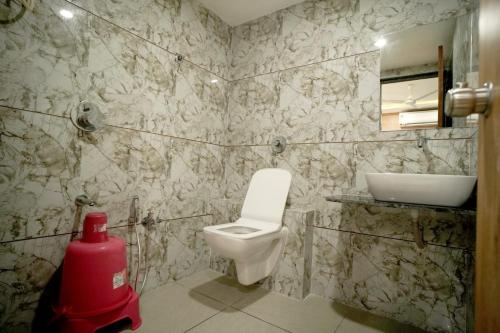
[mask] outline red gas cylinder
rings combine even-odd
[[[120,237],[108,236],[107,231],[107,217],[105,213],[99,212],[93,212],[86,215],[83,228],[82,238],[71,242],[67,248],[63,264],[61,289],[60,294],[60,303],[56,310],[59,316],[65,317],[62,321],[62,332],[93,332],[97,329],[126,318],[132,322],[132,329],[139,328],[141,321],[139,315],[138,296],[129,285],[127,279],[127,264],[125,243]]]

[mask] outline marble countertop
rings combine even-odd
[[[457,207],[441,206],[427,205],[395,202],[383,201],[375,200],[372,196],[368,195],[353,195],[341,194],[339,195],[334,195],[325,197],[326,201],[353,204],[363,204],[379,206],[383,207],[396,208],[419,209],[425,208],[426,209],[432,209],[438,211],[444,211],[472,215],[476,215],[476,209],[472,207],[467,206]]]

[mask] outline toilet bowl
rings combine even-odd
[[[238,281],[244,285],[250,285],[270,275],[278,260],[287,240],[288,229],[282,225],[282,218],[291,181],[291,173],[282,169],[270,168],[257,171],[252,177],[242,209],[240,218],[236,222],[205,227],[203,231],[207,242],[214,253],[230,258],[235,261]]]

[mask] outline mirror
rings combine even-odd
[[[477,117],[470,116],[464,119],[452,119],[444,115],[444,97],[447,91],[460,82],[467,81],[471,87],[478,87],[478,14],[476,10],[466,15],[451,18],[437,23],[420,26],[403,31],[386,35],[376,40],[375,45],[381,49],[380,79],[381,105],[380,127],[382,131],[409,130],[427,128],[474,126],[477,122]]]

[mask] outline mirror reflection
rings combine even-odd
[[[444,97],[447,90],[452,88],[458,82],[467,81],[471,87],[478,87],[477,22],[477,12],[472,12],[466,15],[427,25],[420,26],[396,33],[386,35],[378,39],[374,44],[381,49],[380,83],[381,87],[381,131],[387,131],[447,127],[453,126],[458,127],[474,125],[477,121],[477,117],[470,117],[466,119],[452,119],[445,116],[444,111]]]

